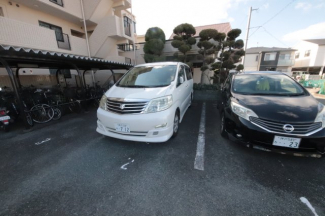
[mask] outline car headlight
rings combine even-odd
[[[100,108],[104,110],[108,110],[106,108],[107,97],[104,95],[106,94],[104,94],[101,99],[99,105]]]
[[[315,122],[320,122],[322,123],[322,127],[325,128],[325,106],[323,104],[319,103],[318,106],[318,114],[315,120]]]
[[[231,102],[231,108],[234,113],[239,116],[249,121],[250,121],[249,117],[254,117],[258,118],[257,114],[255,114],[255,112],[250,109],[247,108],[237,103],[233,102]]]
[[[158,112],[166,110],[171,107],[173,102],[172,97],[173,96],[169,95],[164,97],[154,99],[150,101],[150,102],[145,110],[145,113],[151,113]]]

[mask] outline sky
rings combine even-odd
[[[189,23],[195,26],[214,24],[219,23],[230,22],[232,28],[238,28],[242,30],[241,39],[245,40],[249,8],[258,9],[252,12],[251,21],[251,27],[249,33],[248,47],[264,46],[265,47],[292,47],[300,41],[304,39],[310,39],[325,38],[325,0],[195,0],[132,0],[133,8],[133,13],[136,17],[138,35],[144,35],[149,27],[159,27],[163,29],[168,40],[174,28],[181,23]]]

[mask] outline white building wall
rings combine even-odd
[[[299,52],[299,58],[295,59],[295,63],[294,67],[311,67],[315,66],[315,62],[317,55],[318,49],[318,45],[316,44],[305,41],[302,41],[293,48],[297,50],[296,52]],[[306,50],[310,50],[310,55],[309,57],[305,57],[305,51],[308,51]]]
[[[247,71],[259,71],[259,67],[258,69],[260,59],[258,58],[260,58],[260,54],[256,53],[257,54],[246,54],[245,57],[245,61],[244,70]],[[257,57],[257,62],[256,60]]]

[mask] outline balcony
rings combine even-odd
[[[131,58],[129,58],[125,57],[125,63],[130,64],[132,64],[132,62]]]
[[[63,33],[55,32],[57,42],[58,46],[58,48],[69,50],[71,50],[70,42],[69,37],[69,35]]]
[[[63,1],[61,0],[49,0],[49,1],[54,3],[62,7],[64,6],[63,3]]]
[[[87,50],[86,41],[85,39],[67,35],[53,30],[23,22],[3,17],[0,17],[0,29],[5,29],[5,31],[0,31],[0,44],[7,45],[36,49],[58,52],[62,52],[72,54],[87,56],[88,55]]]
[[[129,8],[131,8],[131,0],[113,0],[113,2],[114,2],[112,7],[117,10],[125,10]]]
[[[279,59],[278,62],[277,66],[289,66],[289,67],[294,65],[295,64],[295,60],[293,59]]]
[[[135,46],[135,50],[133,44],[119,44],[117,45],[118,49],[118,50],[126,52],[124,51],[131,51],[138,50],[138,47]]]

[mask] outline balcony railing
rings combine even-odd
[[[119,44],[117,45],[119,50],[126,51],[134,51],[134,47],[133,44]],[[135,49],[138,50],[137,46],[135,46]]]
[[[132,60],[129,58],[125,57],[125,63],[130,64],[132,64]]]
[[[293,66],[295,64],[295,60],[293,59],[279,59],[278,62],[277,66]]]
[[[69,37],[69,35],[63,33],[55,32],[57,42],[58,46],[58,48],[69,50],[71,50],[70,42]]]
[[[61,0],[49,0],[49,1],[54,3],[63,7],[63,1]]]

